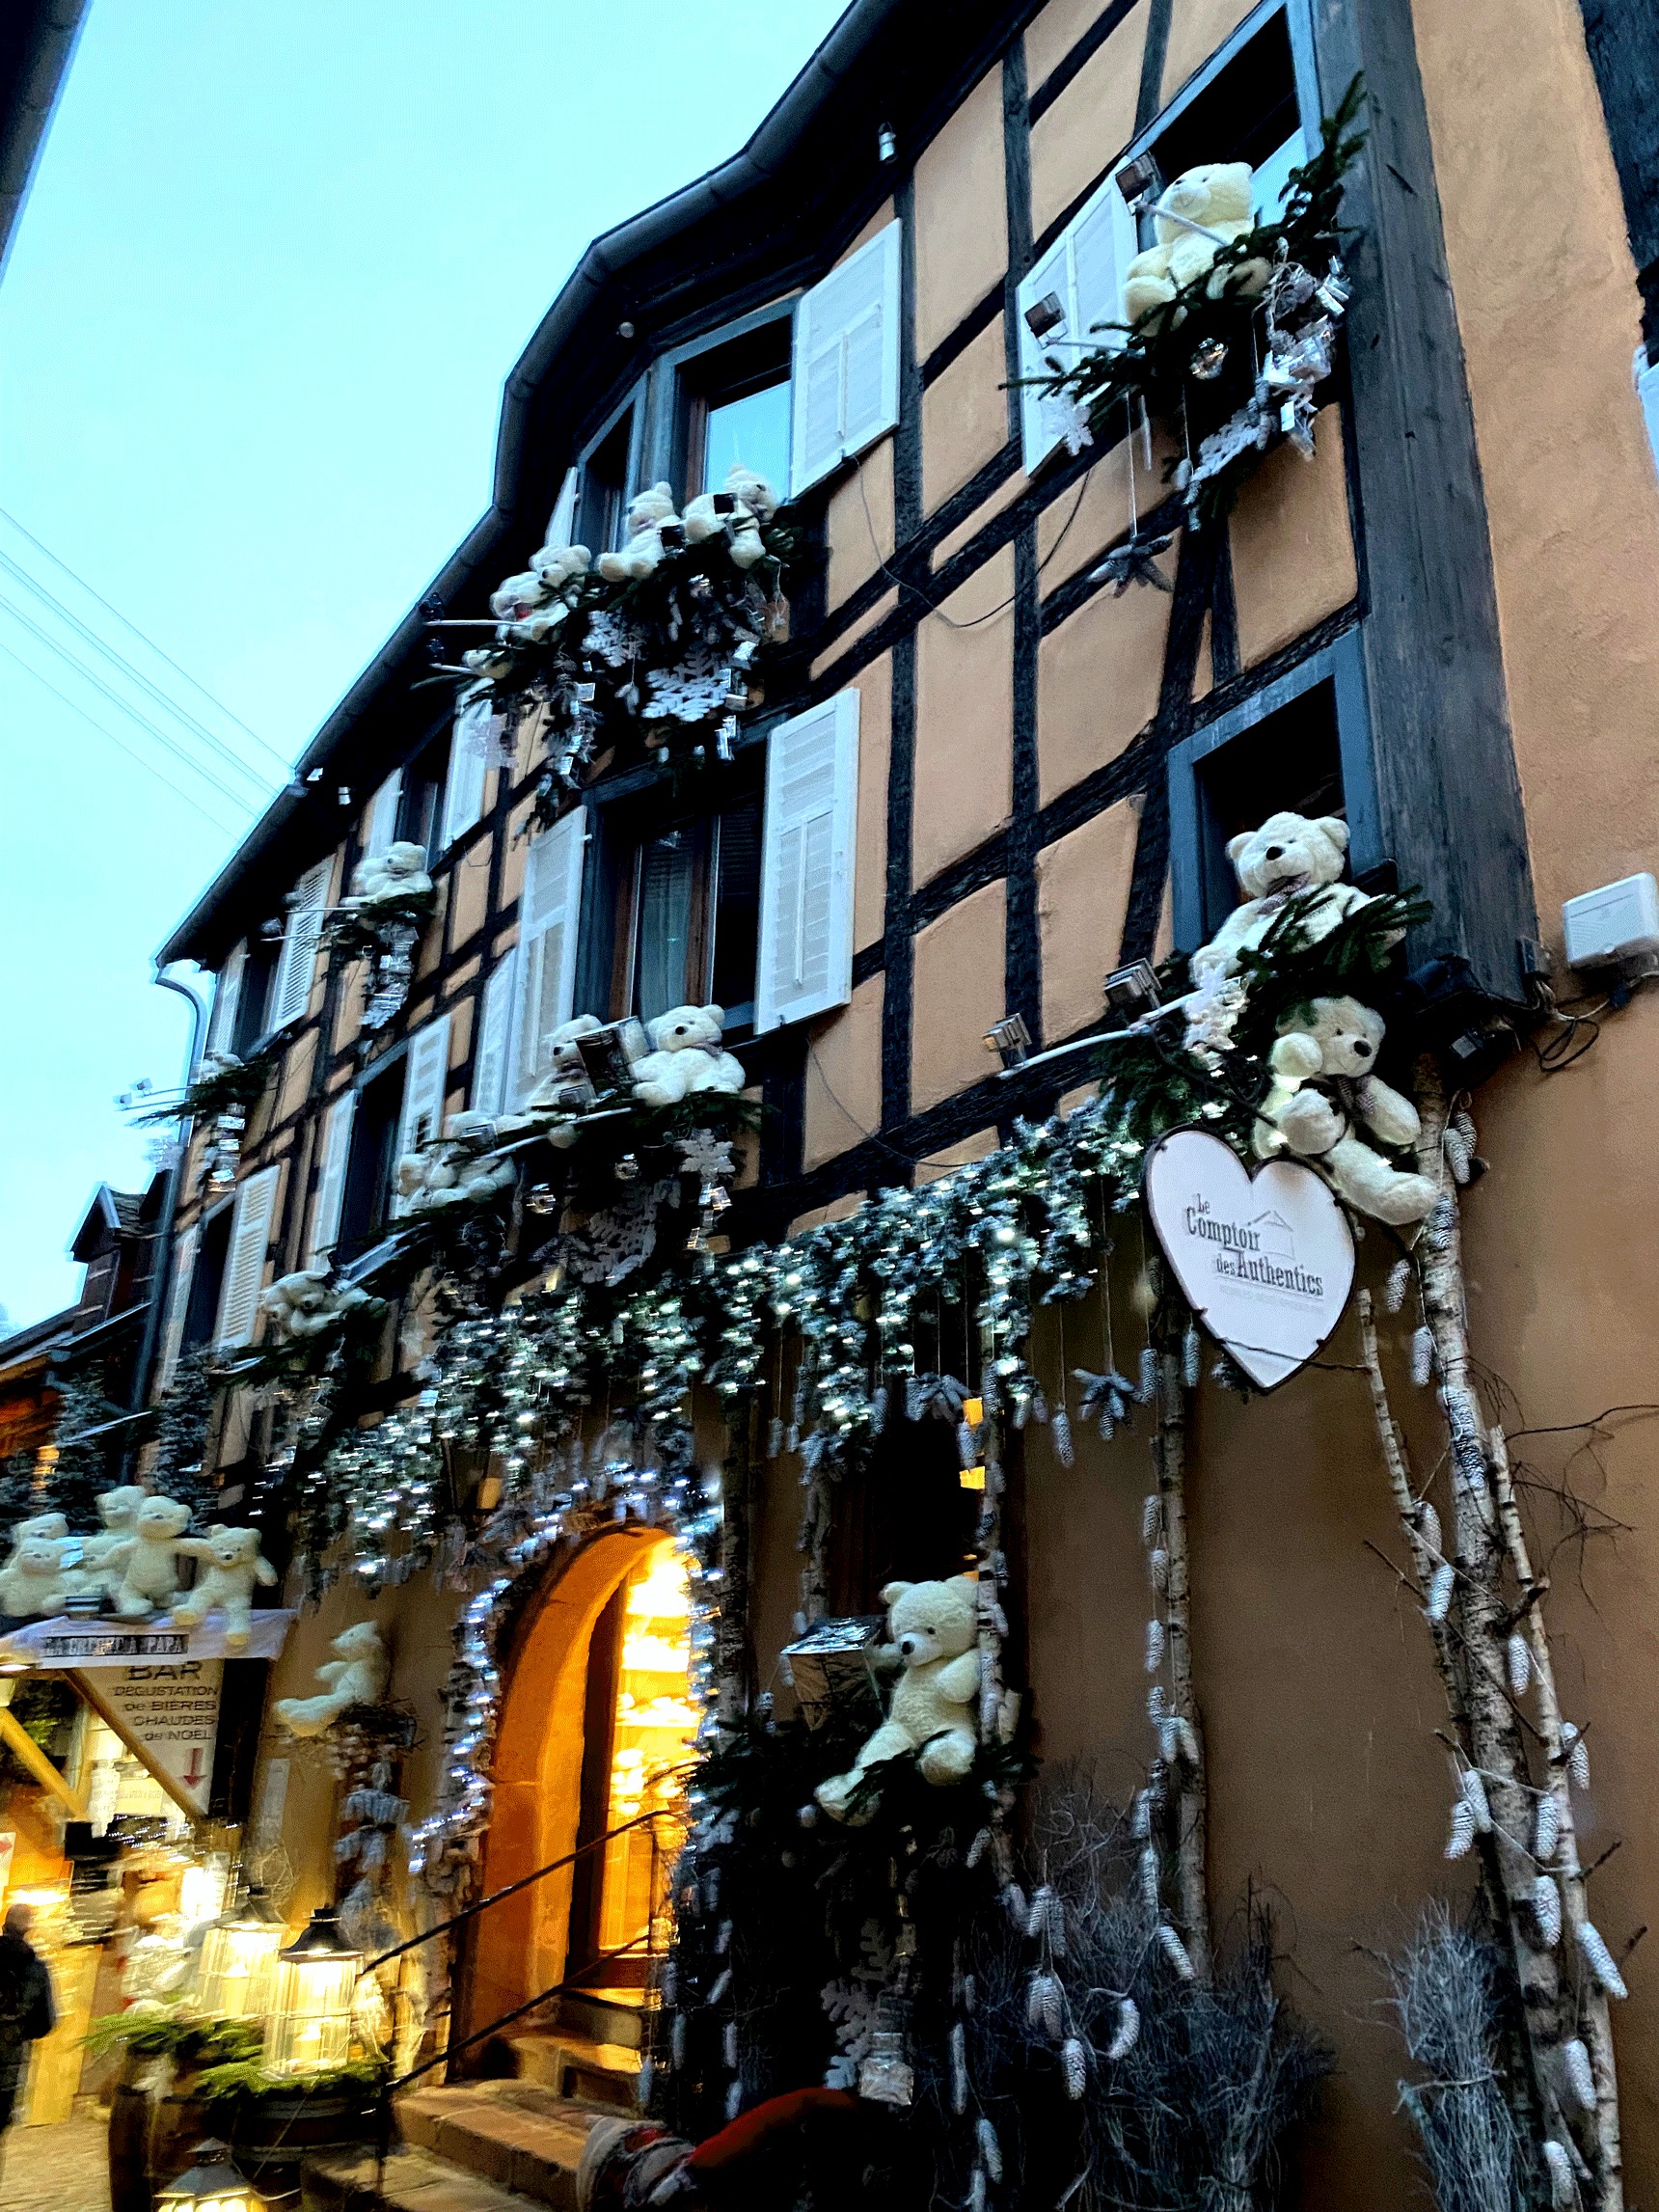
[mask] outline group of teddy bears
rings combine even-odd
[[[106,1598],[122,1621],[142,1621],[167,1614],[176,1626],[196,1627],[216,1608],[224,1614],[226,1646],[238,1650],[250,1641],[252,1598],[255,1586],[274,1587],[277,1573],[260,1553],[258,1531],[215,1523],[202,1536],[189,1536],[190,1507],[134,1486],[118,1486],[96,1498],[102,1530],[88,1536],[71,1535],[63,1513],[37,1515],[12,1527],[12,1554],[0,1571],[0,1611],[14,1619],[61,1615],[69,1597]],[[195,1585],[181,1595],[178,1562],[186,1558],[198,1563]]]
[[[575,1144],[584,1113],[595,1097],[580,1049],[580,1039],[598,1034],[605,1024],[584,1014],[551,1032],[549,1067],[519,1112],[497,1118],[472,1110],[448,1117],[442,1141],[402,1157],[396,1167],[398,1188],[412,1214],[488,1199],[511,1186],[516,1173],[510,1157],[492,1148],[508,1139],[539,1134],[558,1150]],[[632,1095],[643,1106],[667,1106],[699,1092],[740,1093],[747,1079],[742,1063],[722,1045],[724,1011],[718,1005],[687,1005],[671,1008],[646,1025],[651,1050],[631,1063]],[[326,1270],[284,1279],[266,1294],[267,1300],[294,1286],[326,1280]]]
[[[489,609],[503,627],[494,645],[467,651],[462,666],[485,681],[511,675],[511,648],[548,644],[580,602],[584,581],[592,569],[609,584],[634,584],[651,577],[668,553],[706,542],[723,533],[732,566],[744,573],[765,557],[764,532],[779,506],[776,492],[763,477],[734,463],[722,491],[699,495],[677,514],[670,485],[661,480],[634,497],[627,510],[628,536],[622,547],[594,557],[585,545],[545,545],[531,556],[528,570],[507,577],[492,595]]]
[[[1370,1139],[1395,1151],[1416,1142],[1422,1124],[1412,1104],[1374,1074],[1385,1026],[1380,1015],[1351,997],[1316,997],[1285,1013],[1268,1061],[1272,1084],[1258,1109],[1253,1148],[1262,1160],[1288,1152],[1319,1167],[1353,1210],[1401,1228],[1422,1221],[1436,1201],[1436,1186],[1425,1176],[1397,1167]],[[1241,954],[1262,944],[1293,899],[1296,923],[1306,942],[1319,942],[1372,900],[1354,885],[1341,881],[1348,838],[1347,824],[1339,817],[1311,818],[1282,810],[1226,846],[1244,898],[1189,964],[1194,996],[1186,1007],[1187,1042],[1206,1054],[1228,1040],[1231,1017],[1243,997],[1237,979]]]
[[[1272,272],[1269,263],[1258,256],[1214,268],[1218,253],[1256,228],[1252,207],[1254,174],[1248,162],[1204,164],[1183,174],[1167,186],[1156,205],[1154,222],[1156,243],[1131,259],[1125,273],[1123,295],[1124,320],[1132,326],[1171,304],[1183,290],[1209,276],[1208,295],[1255,300],[1265,291]]]

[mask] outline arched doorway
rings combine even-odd
[[[491,1894],[579,1849],[576,1862],[485,1911],[475,1924],[466,1980],[465,2034],[475,2033],[546,1990],[567,1980],[627,1996],[642,1992],[652,1916],[659,1912],[697,1714],[689,1695],[691,1610],[684,1563],[663,1531],[634,1527],[606,1532],[579,1551],[537,1597],[507,1655],[493,1765],[494,1797],[482,1866],[483,1891]],[[667,1817],[618,1835],[624,1824],[652,1810]]]

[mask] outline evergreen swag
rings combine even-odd
[[[1064,1118],[1017,1125],[1010,1143],[934,1185],[884,1189],[852,1215],[775,1246],[752,1245],[725,1255],[675,1248],[649,1277],[522,1287],[529,1269],[506,1258],[508,1224],[498,1208],[454,1208],[414,1217],[374,1287],[388,1296],[429,1267],[439,1282],[440,1329],[418,1393],[372,1429],[357,1429],[367,1373],[358,1362],[333,1362],[300,1419],[290,1490],[318,1587],[352,1559],[366,1583],[407,1574],[431,1555],[447,1525],[460,1527],[451,1462],[496,1456],[503,1474],[503,1527],[544,1511],[562,1494],[545,1469],[579,1441],[594,1407],[639,1465],[684,1466],[693,1455],[690,1392],[703,1384],[733,1420],[767,1390],[771,1348],[792,1334],[802,1345],[792,1406],[772,1406],[780,1433],[786,1412],[815,1487],[860,1463],[908,1380],[921,1371],[941,1306],[959,1306],[981,1349],[983,1396],[1016,1427],[1048,1414],[1027,1353],[1034,1306],[1086,1297],[1110,1244],[1109,1216],[1137,1205],[1144,1150],[1162,1131],[1190,1121],[1212,1127],[1247,1156],[1275,1024],[1288,1008],[1311,997],[1373,986],[1384,972],[1401,931],[1426,918],[1427,904],[1408,891],[1372,899],[1324,939],[1308,939],[1304,903],[1292,899],[1261,952],[1242,965],[1232,1051],[1189,1051],[1177,1014],[1101,1051],[1101,1093]],[[471,1268],[456,1236],[488,1229],[489,1272]],[[684,1108],[660,1109],[660,1140]]]
[[[121,1418],[127,1409],[113,1403],[105,1393],[105,1369],[99,1364],[65,1377],[57,1385],[60,1399],[54,1434],[57,1458],[30,1510],[37,1513],[62,1512],[72,1529],[95,1529],[100,1525],[95,1503],[98,1493],[110,1487],[110,1448],[108,1440],[85,1433]]]
[[[398,950],[398,932],[413,929],[418,940],[434,911],[436,891],[430,888],[423,891],[409,891],[380,899],[367,906],[349,900],[334,908],[324,922],[320,943],[341,966],[360,959],[376,959]]]
[[[799,532],[772,516],[760,524],[763,556],[748,569],[735,563],[730,524],[697,541],[668,542],[651,575],[613,582],[590,567],[550,583],[528,574],[502,587],[491,603],[500,611],[516,581],[526,591],[513,618],[501,620],[491,645],[465,653],[463,664],[444,671],[463,678],[462,702],[484,701],[510,719],[537,710],[546,717],[547,764],[537,788],[533,819],[541,827],[555,819],[606,735],[634,734],[681,773],[709,763],[711,724],[721,724],[713,748],[716,758],[728,757],[734,711],[746,701],[748,670],[770,636],[784,571],[799,547]],[[429,604],[428,618],[442,621],[442,608]]]
[[[1177,488],[1185,491],[1191,458],[1205,436],[1217,430],[1250,402],[1260,373],[1253,323],[1263,302],[1240,295],[1226,274],[1249,262],[1265,262],[1274,271],[1304,270],[1312,283],[1286,314],[1290,334],[1319,312],[1313,288],[1340,272],[1339,250],[1344,232],[1339,215],[1345,178],[1366,141],[1357,126],[1364,102],[1362,79],[1353,79],[1334,115],[1321,121],[1319,148],[1309,162],[1290,174],[1282,215],[1217,250],[1212,267],[1131,326],[1111,321],[1092,326],[1115,337],[1067,358],[1046,357],[1047,375],[1029,379],[1046,396],[1078,409],[1093,434],[1113,438],[1124,431],[1138,402],[1150,416],[1182,425],[1186,454],[1167,467]],[[1221,519],[1275,437],[1265,432],[1188,493],[1193,523]]]
[[[221,1375],[205,1347],[186,1352],[178,1361],[172,1381],[158,1404],[157,1448],[148,1476],[151,1490],[190,1506],[199,1525],[204,1522],[216,1498],[215,1485],[204,1472],[208,1430]]]
[[[197,1077],[177,1102],[148,1109],[134,1117],[138,1126],[157,1126],[186,1119],[206,1120],[233,1111],[251,1112],[269,1085],[275,1063],[264,1055],[242,1061],[225,1052],[206,1056]]]

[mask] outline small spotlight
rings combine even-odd
[[[1017,1013],[995,1022],[985,1034],[987,1048],[997,1052],[1005,1070],[1020,1067],[1027,1061],[1032,1041],[1029,1029],[1022,1016]]]
[[[1115,181],[1130,213],[1138,213],[1157,198],[1162,189],[1163,179],[1155,157],[1148,152],[1124,165],[1115,175]]]
[[[324,777],[324,770],[319,766],[309,772],[305,779],[307,784],[313,786],[321,782]]]
[[[878,130],[878,160],[884,165],[891,164],[896,158],[896,136],[890,124],[883,123]]]
[[[624,340],[632,340],[636,335],[636,324],[630,319],[623,319],[617,326],[617,336]]]
[[[1055,329],[1064,325],[1067,319],[1064,306],[1057,292],[1048,292],[1025,311],[1024,318],[1032,336],[1040,341]]]
[[[1156,1010],[1161,1004],[1161,990],[1151,963],[1139,960],[1111,972],[1105,977],[1102,988],[1107,1012],[1127,1022],[1137,1020]]]
[[[349,807],[352,803],[352,796],[351,787],[343,784],[337,787],[337,797],[339,805],[342,807]]]

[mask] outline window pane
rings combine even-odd
[[[789,468],[790,383],[787,379],[742,397],[708,407],[702,482],[706,490],[721,489],[734,463],[759,474],[780,492],[787,483]]]
[[[675,1006],[688,1002],[688,969],[698,870],[694,840],[686,831],[676,830],[642,845],[640,859],[636,999],[638,1016],[648,1022]]]
[[[724,1008],[728,1029],[752,1022],[758,941],[761,852],[761,802],[759,793],[720,816],[713,971],[713,998]]]

